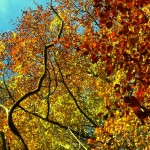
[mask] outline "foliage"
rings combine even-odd
[[[149,66],[150,60],[149,28],[150,22],[150,6],[148,1],[136,0],[111,0],[78,1],[58,0],[55,1],[56,6],[52,5],[52,1],[48,4],[46,9],[38,4],[36,10],[29,9],[23,12],[22,16],[18,21],[18,26],[15,31],[2,33],[0,44],[0,92],[1,102],[0,107],[1,125],[0,127],[1,135],[6,138],[1,138],[2,146],[6,149],[45,149],[59,150],[62,149],[91,149],[95,150],[100,149],[148,149],[149,133],[149,121],[150,109],[149,104],[150,96],[150,70]]]

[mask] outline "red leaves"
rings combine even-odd
[[[83,47],[89,51],[90,51],[90,48],[88,43],[84,43],[84,46]]]
[[[102,47],[102,49],[106,50],[107,45],[103,43],[101,47]]]
[[[126,96],[125,98],[124,96],[124,101],[126,104],[127,102],[129,106],[132,107],[140,107],[140,104],[137,98],[133,96]]]
[[[113,24],[112,25],[112,20],[106,22],[106,26],[109,30],[111,28]]]
[[[137,98],[133,96],[128,96],[124,97],[124,102],[128,104],[128,106],[132,108],[135,114],[138,118],[142,120],[146,118],[150,115],[150,110],[140,105],[140,104]]]
[[[94,4],[93,7],[98,7],[102,4],[100,4],[102,0],[94,0]]]
[[[78,47],[77,46],[76,51],[80,51],[80,48]]]
[[[100,113],[96,116],[100,117],[104,114],[102,113]]]
[[[144,14],[139,18],[139,23],[142,24],[147,23],[149,19],[148,20],[148,16],[147,18]]]
[[[85,51],[81,54],[84,56],[88,55],[89,53],[89,51]]]
[[[132,45],[136,45],[134,44],[136,43],[139,41],[139,37],[134,37],[136,38],[130,38],[130,41]]]
[[[143,2],[144,4],[143,0],[136,0],[136,6],[141,7],[143,7]]]
[[[95,17],[99,20],[99,24],[102,30],[95,32],[102,36],[95,36],[90,39],[88,35],[88,41],[84,47],[87,50],[83,50],[83,55],[88,55],[93,64],[101,61],[107,64],[103,67],[105,67],[106,77],[115,75],[114,71],[116,66],[124,71],[124,75],[121,77],[124,81],[119,83],[115,85],[114,90],[116,97],[124,97],[124,102],[130,107],[135,111],[133,112],[139,111],[141,107],[140,102],[143,100],[150,81],[148,80],[149,76],[149,53],[149,44],[150,37],[147,31],[149,28],[148,23],[149,19],[147,16],[147,12],[143,9],[138,9],[148,4],[148,0],[144,1],[140,0],[133,1],[127,0],[116,0],[118,1],[105,0],[105,3],[102,2],[102,0],[94,0],[94,5],[96,13]],[[134,92],[134,96],[125,96],[131,93],[129,92],[133,89],[133,85],[136,90]],[[133,83],[127,86],[122,85],[130,82],[131,81],[135,82],[136,84]],[[145,87],[144,91],[140,89],[140,83]],[[136,35],[141,34],[140,38]],[[98,45],[96,41],[100,41]]]
[[[107,105],[105,106],[108,111],[110,111],[111,108],[109,108],[111,107]]]
[[[123,28],[125,34],[129,33],[129,30],[128,25],[125,25]]]
[[[107,52],[110,53],[111,53],[113,49],[113,45],[112,47],[111,45],[107,47]]]
[[[110,76],[113,72],[115,68],[113,63],[112,63],[110,59],[106,62],[106,69],[105,70],[107,74],[107,76]]]
[[[80,46],[81,47],[77,49],[79,50],[80,49],[81,51],[81,48],[85,50],[82,52],[83,57],[84,56],[85,56],[89,54],[90,52],[90,48],[88,43],[84,43],[84,44]]]
[[[90,57],[90,58],[92,62],[93,63],[97,63],[99,59],[97,55],[94,53],[92,53]]]
[[[148,117],[149,115],[150,117],[150,110],[142,106],[141,106],[138,111],[135,112],[137,113],[135,113],[139,119],[143,120],[144,119]]]
[[[94,3],[93,7],[98,7],[102,5],[99,3],[95,4]]]

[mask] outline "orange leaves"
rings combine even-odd
[[[138,134],[142,135],[146,135],[147,139],[148,137],[148,131],[149,127],[143,124],[142,126],[139,126],[139,122],[138,124],[137,121],[133,116],[130,116],[125,114],[121,117],[119,117],[121,112],[118,110],[117,110],[113,119],[111,118],[105,120],[103,126],[99,126],[99,127],[95,129],[96,139],[97,144],[93,142],[93,144],[97,145],[97,148],[105,149],[103,148],[112,149],[117,149],[118,147],[119,146],[123,148],[126,148],[126,143],[128,146],[128,148],[135,147],[140,148],[138,147],[143,147],[143,144],[142,144],[138,142],[135,146],[133,142],[144,139],[146,138],[142,136],[138,136]],[[138,115],[141,119],[142,116],[144,117],[143,113],[142,115],[139,112]],[[148,144],[148,140],[145,144],[146,145]],[[129,141],[132,143],[127,143],[127,141]],[[145,130],[146,126],[148,128]],[[145,131],[144,133],[142,132]],[[139,111],[138,109],[137,111]]]
[[[4,67],[4,66],[3,62],[0,62],[0,69],[1,71]]]
[[[119,0],[106,0],[78,1],[78,7],[85,10],[81,11],[77,11],[72,2],[61,0],[61,4],[56,12],[60,12],[60,16],[64,22],[63,34],[60,39],[56,38],[61,22],[53,13],[51,16],[52,10],[44,10],[41,6],[35,11],[28,11],[24,13],[17,31],[7,36],[6,47],[11,58],[12,64],[7,67],[18,74],[9,80],[9,88],[13,91],[13,95],[16,99],[27,91],[31,91],[36,87],[38,80],[43,72],[43,50],[45,46],[52,43],[56,46],[47,50],[47,66],[46,74],[41,87],[43,89],[38,92],[37,96],[29,98],[29,103],[22,103],[22,107],[41,115],[48,118],[43,120],[43,127],[39,124],[39,120],[31,119],[31,123],[25,116],[23,121],[20,122],[16,120],[15,124],[27,123],[27,130],[32,129],[33,133],[41,132],[46,133],[55,134],[52,125],[53,121],[58,121],[57,126],[61,125],[67,129],[66,124],[76,131],[87,131],[88,136],[94,136],[93,132],[94,128],[89,130],[83,126],[90,123],[85,116],[90,116],[93,121],[101,127],[96,128],[96,140],[92,138],[88,138],[87,143],[100,149],[116,149],[119,147],[126,148],[127,143],[124,139],[128,139],[128,149],[137,149],[137,147],[132,147],[134,144],[133,140],[137,140],[139,136],[134,133],[137,131],[142,135],[142,133],[139,129],[140,120],[145,121],[148,117],[150,112],[146,105],[148,103],[149,67],[149,50],[150,46],[149,42],[150,38],[149,33],[149,17],[147,11],[142,8],[137,8],[144,6],[146,2],[139,1]],[[62,133],[65,132],[58,127],[59,133],[54,137],[59,139],[52,141],[63,141],[73,143],[74,139],[68,139],[68,135]],[[49,142],[50,137],[49,134],[41,138],[39,133],[35,139],[40,143]],[[48,106],[45,99],[51,101],[51,110],[49,114],[46,114]],[[87,115],[80,114],[77,104],[78,103]],[[4,55],[2,50],[5,50],[5,46],[0,44],[0,56]],[[19,119],[22,111],[17,111],[18,115],[14,116]],[[53,92],[49,100],[48,96],[54,90],[57,85],[57,90]],[[29,141],[29,137],[25,137],[29,145],[33,145]],[[58,144],[55,143],[55,147],[50,149],[58,149]],[[23,137],[25,134],[24,130],[20,127]],[[40,130],[34,129],[38,124]],[[45,123],[49,119],[54,119],[50,122]],[[95,8],[91,9],[93,3]],[[72,101],[72,97],[77,100]],[[34,127],[31,127],[33,123],[34,121]],[[7,101],[11,105],[12,102]],[[130,148],[129,142],[132,146]]]
[[[89,57],[92,63],[97,63],[99,59],[98,55],[95,51],[94,53],[94,48],[96,52],[97,48],[99,48],[99,43],[98,42],[94,42],[90,44],[86,43],[85,43],[81,45],[79,45],[81,46],[77,48],[78,51],[82,51],[82,56],[91,55]],[[82,50],[83,49],[85,50]]]
[[[87,141],[88,144],[92,144],[96,142],[95,139],[89,138]]]
[[[65,42],[64,45],[65,48],[69,48],[71,44],[71,42]]]
[[[93,42],[91,47],[94,48],[96,48],[97,44],[98,46],[97,42]]]
[[[135,93],[135,95],[140,102],[142,102],[144,100],[145,94],[149,91],[146,91],[145,85],[144,85],[141,83],[140,82],[138,89]]]

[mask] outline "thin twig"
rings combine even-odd
[[[68,126],[68,129],[69,131],[79,144],[86,150],[88,150],[88,148],[86,148],[83,144],[74,134],[70,129]]]

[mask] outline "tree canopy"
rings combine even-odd
[[[22,12],[22,16],[17,20],[17,27],[14,31],[1,33],[0,46],[0,144],[1,148],[5,150],[11,149],[32,150],[44,150],[48,149],[55,150],[70,150],[83,149],[87,150],[110,149],[116,149],[121,150],[130,149],[149,150],[150,110],[150,47],[150,7],[149,0],[77,0],[55,0],[55,3],[51,0],[45,8],[37,4],[37,9],[30,8]]]

